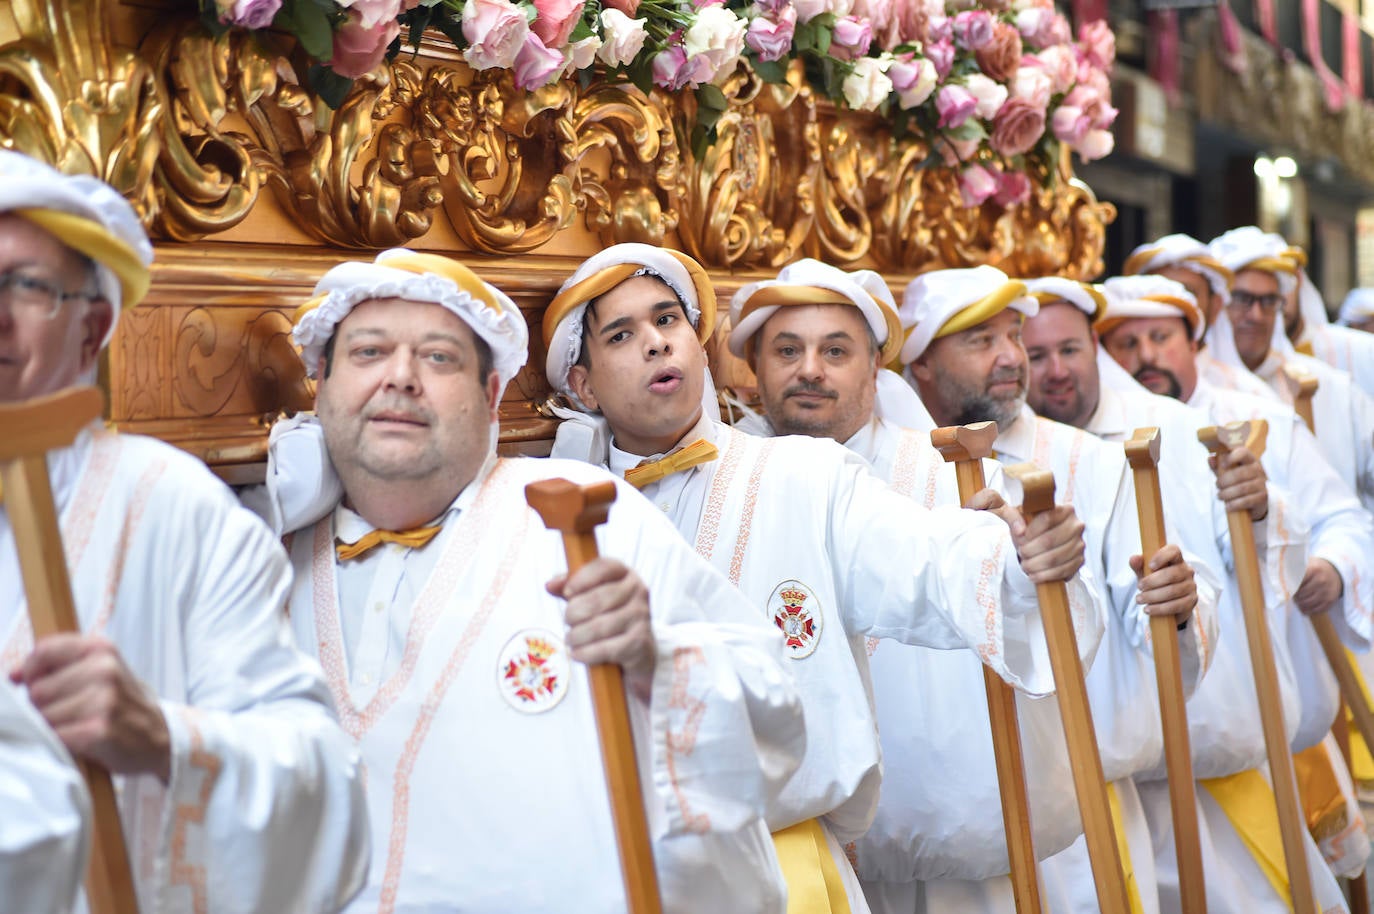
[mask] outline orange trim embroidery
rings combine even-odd
[[[992,555],[984,559],[981,563],[975,598],[978,606],[985,611],[985,634],[988,640],[978,648],[978,653],[985,663],[991,665],[993,659],[1000,655],[998,633],[1000,626],[1000,617],[997,611],[997,603],[991,592],[991,586],[1000,566],[1003,549],[1003,542],[999,541]]]
[[[702,720],[707,710],[706,703],[689,692],[692,666],[705,665],[704,654],[700,647],[676,648],[673,655],[673,675],[668,708],[686,712],[683,727],[676,731],[669,730],[666,735],[666,768],[687,832],[704,835],[712,827],[709,814],[692,812],[677,776],[677,760],[692,755]]]
[[[752,530],[752,522],[757,504],[758,493],[764,468],[772,453],[776,440],[770,438],[765,441],[751,471],[746,487],[745,504],[740,522],[740,527],[729,568],[729,579],[732,584],[739,586],[742,570],[743,559]]]
[[[720,428],[725,438],[725,445],[712,485],[710,494],[698,528],[695,551],[709,563],[715,547],[726,495],[736,473],[748,443],[746,437],[728,428]]]
[[[205,750],[203,737],[197,722],[199,714],[187,706],[179,710],[190,737],[189,765],[202,770],[201,791],[194,803],[179,804],[175,809],[171,849],[169,887],[185,886],[190,892],[194,914],[205,914],[208,910],[208,902],[205,865],[186,862],[187,829],[192,825],[203,825],[210,798],[221,771],[222,763],[218,757]]]
[[[899,434],[897,447],[894,454],[890,487],[902,495],[912,496],[915,486],[917,452],[916,433],[904,429]]]
[[[105,631],[116,607],[116,599],[123,572],[129,543],[142,518],[156,484],[163,474],[167,462],[163,459],[153,461],[145,470],[136,484],[134,492],[124,512],[122,525],[110,566],[103,602],[96,618],[87,630],[92,633],[101,633]]]

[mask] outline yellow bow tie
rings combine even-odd
[[[374,547],[383,543],[394,543],[413,548],[420,548],[432,540],[442,528],[441,526],[415,528],[403,531],[374,530],[366,534],[354,543],[336,542],[336,554],[339,561],[347,561],[361,556]]]
[[[691,444],[656,460],[643,462],[638,466],[626,471],[624,475],[625,480],[637,489],[642,489],[651,484],[674,474],[716,459],[719,453],[717,447],[705,439],[699,439]]]
[[[1295,350],[1299,353],[1310,357],[1314,355],[1314,350],[1312,342],[1309,340],[1305,340],[1295,345]]]

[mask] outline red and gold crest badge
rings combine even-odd
[[[570,674],[570,664],[566,650],[559,638],[550,631],[539,629],[531,629],[518,633],[504,647],[499,658],[497,676],[499,690],[510,706],[524,713],[537,713],[549,710],[558,704],[566,693]]]
[[[787,580],[778,585],[770,596],[767,607],[773,622],[784,634],[786,654],[793,659],[802,659],[809,656],[815,651],[822,633],[824,621],[819,602],[810,588],[797,580]]]

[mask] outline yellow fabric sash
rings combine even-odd
[[[1305,340],[1295,345],[1295,351],[1299,353],[1310,357],[1314,355],[1313,345],[1310,340]]]
[[[1319,842],[1336,835],[1345,830],[1349,824],[1348,810],[1332,761],[1323,743],[1319,743],[1294,755],[1294,765],[1300,797],[1308,829],[1315,841]]]
[[[1351,755],[1351,774],[1357,784],[1365,785],[1374,782],[1374,755],[1371,755],[1371,747],[1367,746],[1359,730],[1354,724],[1353,714],[1347,707],[1345,712],[1349,723],[1349,735]],[[1346,649],[1346,656],[1359,683],[1366,702],[1374,704],[1374,698],[1353,653]]]
[[[788,890],[787,914],[851,914],[846,891],[818,820],[813,818],[772,833],[778,859]]]
[[[1291,891],[1286,867],[1275,797],[1269,784],[1256,768],[1225,777],[1203,780],[1199,782],[1220,806],[1275,891],[1288,907],[1292,906]]]
[[[1124,823],[1119,794],[1114,783],[1108,781],[1107,786],[1110,813],[1120,855],[1125,882],[1128,892],[1130,914],[1145,914],[1134,870]]]
[[[441,526],[415,528],[403,531],[374,530],[366,534],[354,543],[336,542],[336,554],[339,561],[348,561],[361,556],[374,547],[383,543],[394,543],[413,548],[420,548],[432,540],[442,528]]]
[[[625,480],[637,489],[641,489],[655,482],[698,465],[717,459],[719,452],[716,446],[705,439],[698,440],[657,460],[643,462],[638,466],[627,470],[624,475]]]

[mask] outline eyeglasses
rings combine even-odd
[[[1228,307],[1242,314],[1257,305],[1263,313],[1274,313],[1280,308],[1283,302],[1282,296],[1278,294],[1257,295],[1241,290],[1236,290],[1231,293],[1231,299]]]
[[[23,315],[32,318],[50,320],[55,317],[65,301],[72,299],[83,299],[88,301],[96,297],[90,292],[67,292],[53,282],[12,270],[0,274],[0,305],[7,306],[15,316]]]

